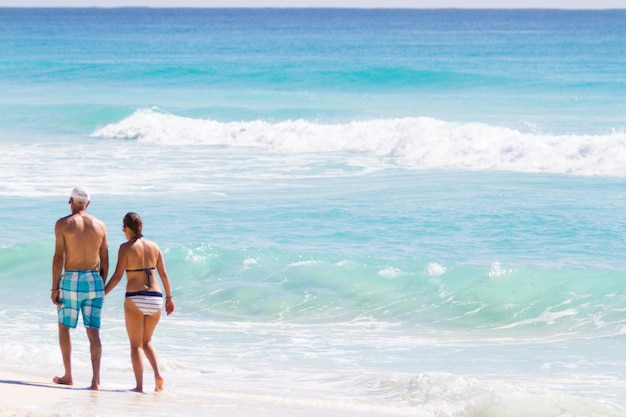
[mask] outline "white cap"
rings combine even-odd
[[[71,198],[78,202],[89,202],[90,200],[90,196],[89,192],[85,189],[81,187],[77,187],[72,190],[70,197]]]

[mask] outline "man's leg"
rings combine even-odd
[[[102,348],[99,332],[101,321],[101,312],[103,304],[103,298],[101,297],[85,300],[82,304],[82,310],[83,320],[88,338],[90,343],[90,349],[92,368],[92,380],[90,389],[95,390],[99,390],[100,382],[100,371]]]
[[[73,385],[73,382],[71,368],[71,345],[70,328],[58,322],[59,342],[62,355],[64,368],[65,372],[64,376],[60,377],[56,376],[52,379],[56,384]]]
[[[91,328],[86,328],[87,334],[90,343],[90,347],[91,359],[93,375],[91,384],[90,389],[95,390],[99,390],[100,380],[100,369],[102,349],[101,342],[99,334],[99,329]]]

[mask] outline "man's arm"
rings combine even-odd
[[[63,233],[63,229],[60,223],[58,221],[55,225],[55,250],[52,265],[52,271],[51,298],[54,304],[60,305],[58,298],[59,294],[58,291],[65,258],[65,243]]]
[[[109,267],[109,261],[108,242],[105,227],[103,223],[102,227],[104,233],[101,245],[99,250],[100,266],[100,271],[99,271],[104,283],[106,283],[106,279],[108,275]]]

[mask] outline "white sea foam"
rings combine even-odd
[[[445,168],[487,170],[501,170],[589,175],[626,176],[626,133],[613,132],[602,135],[583,135],[527,133],[504,127],[475,123],[454,123],[425,117],[355,121],[342,124],[325,124],[300,119],[272,123],[261,120],[234,122],[220,122],[208,119],[197,119],[162,113],[155,109],[140,109],[121,121],[104,126],[93,133],[91,137],[123,139],[162,145],[217,145],[231,147],[248,147],[280,152],[360,152],[380,157],[391,158],[395,163],[423,168]]]
[[[243,261],[243,265],[247,267],[250,266],[252,266],[258,264],[258,259],[252,258],[247,258]]]
[[[397,268],[388,266],[382,269],[377,272],[377,275],[387,278],[394,278],[398,277],[402,275],[402,271]]]
[[[426,272],[428,275],[433,277],[438,276],[445,274],[446,270],[447,269],[443,266],[437,263],[429,263],[426,267]]]
[[[494,278],[500,277],[509,274],[514,271],[511,269],[504,269],[498,261],[496,261],[492,263],[490,272],[488,273],[489,277]]]
[[[79,177],[96,198],[103,195],[200,192],[220,198],[227,198],[241,189],[255,190],[281,187],[288,181],[293,186],[305,187],[302,179],[354,177],[400,166],[409,168],[490,171],[506,170],[520,172],[624,177],[626,173],[626,135],[622,133],[592,136],[555,136],[526,133],[504,128],[478,124],[459,124],[426,118],[385,119],[336,124],[323,124],[302,120],[272,123],[262,120],[230,123],[181,117],[146,109],[137,111],[122,121],[105,126],[93,133],[91,139],[79,141],[72,138],[66,140],[4,144],[0,160],[0,195],[36,197],[67,194]]]

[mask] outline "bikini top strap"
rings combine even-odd
[[[126,272],[137,272],[144,271],[147,273],[152,273],[148,271],[150,271],[156,269],[156,267],[150,267],[148,268],[132,269],[127,269]]]
[[[143,286],[148,290],[152,288],[152,270],[156,269],[156,267],[152,267],[148,268],[145,268],[130,270],[127,269],[126,272],[134,272],[145,271],[147,276],[147,282],[148,283]]]

